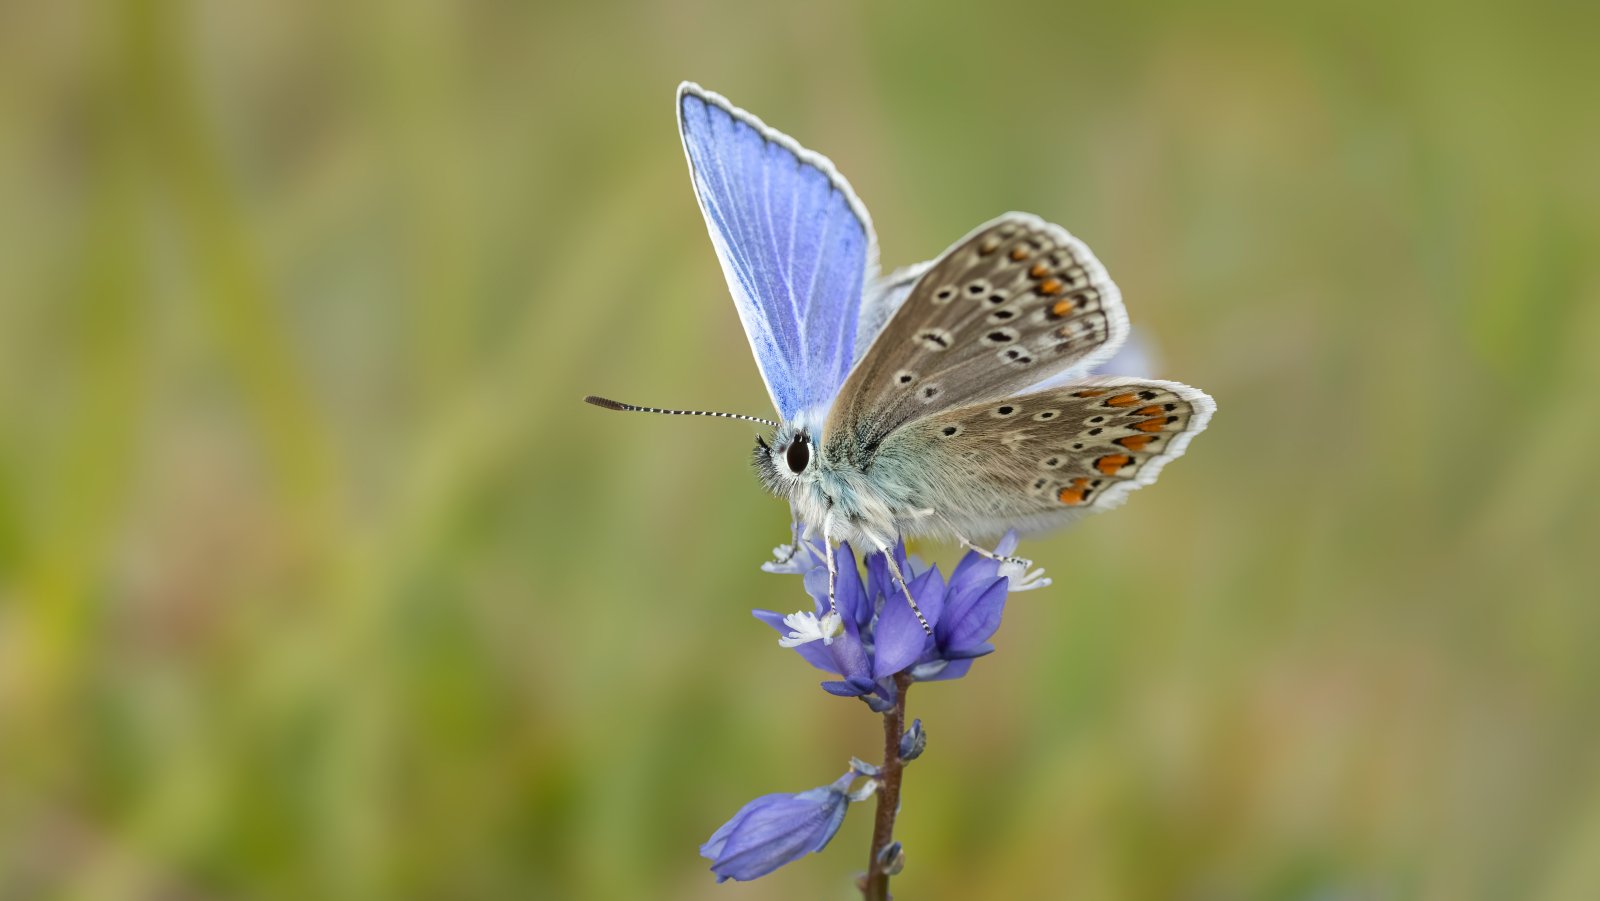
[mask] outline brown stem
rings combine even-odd
[[[871,845],[868,870],[861,887],[864,901],[888,901],[889,876],[879,862],[879,854],[891,843],[898,806],[904,763],[900,758],[899,743],[904,730],[906,696],[912,680],[908,674],[903,673],[896,676],[897,697],[893,709],[883,715],[885,744],[883,760],[878,778],[880,783],[874,831]]]

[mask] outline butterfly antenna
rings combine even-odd
[[[704,416],[742,420],[764,424],[776,428],[780,428],[780,423],[769,419],[739,414],[703,411],[654,408],[629,404],[593,395],[589,395],[584,398],[585,402],[602,408],[619,411],[652,413],[670,415]]]

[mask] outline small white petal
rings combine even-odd
[[[867,779],[863,784],[852,791],[848,795],[851,802],[860,802],[868,799],[877,791],[880,785],[878,779]]]
[[[813,547],[809,544],[784,544],[773,548],[773,560],[762,563],[760,567],[765,572],[779,574],[796,574],[803,575],[816,566],[821,560]]]
[[[793,614],[785,616],[783,623],[791,629],[787,636],[779,639],[780,646],[790,648],[821,639],[825,645],[831,645],[832,640],[843,632],[842,621],[837,614],[830,612],[819,619],[815,614],[804,611],[798,611]]]
[[[1006,562],[999,567],[999,575],[1010,579],[1009,591],[1013,592],[1026,591],[1046,587],[1052,584],[1052,580],[1044,576],[1044,568],[1038,568],[1029,573],[1022,564]]]

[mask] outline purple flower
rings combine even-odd
[[[931,681],[959,678],[969,670],[972,660],[995,650],[989,641],[998,628],[1009,591],[1042,587],[1050,582],[1014,563],[1002,563],[973,551],[962,557],[947,583],[936,566],[922,570],[906,558],[903,543],[894,549],[901,572],[912,573],[909,589],[934,633],[928,636],[892,578],[881,552],[866,558],[867,578],[863,584],[852,549],[844,543],[835,551],[837,616],[828,608],[827,567],[820,562],[805,574],[805,586],[814,603],[814,612],[801,611],[787,616],[758,609],[752,614],[781,633],[780,644],[792,648],[815,667],[840,677],[821,684],[831,694],[863,698],[873,709],[887,709],[895,698],[894,676],[907,670],[914,679]],[[1003,556],[1015,549],[1015,534],[1008,534],[998,549]]]
[[[700,854],[713,861],[711,868],[719,882],[732,879],[741,881],[755,879],[826,846],[840,826],[851,798],[848,788],[857,774],[853,769],[831,784],[795,794],[769,794],[750,801],[700,847]]]

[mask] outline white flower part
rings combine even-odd
[[[1008,562],[1002,562],[999,568],[998,576],[1009,578],[1009,592],[1025,591],[1046,587],[1052,584],[1052,580],[1044,576],[1044,568],[1038,568],[1029,573],[1022,564]]]
[[[803,575],[824,561],[812,544],[807,541],[796,544],[782,544],[773,549],[773,560],[762,563],[760,568],[767,573]]]
[[[773,560],[762,563],[760,568],[765,572],[783,574],[803,574],[808,567],[802,567],[803,558],[794,544],[782,544],[773,549]]]
[[[861,785],[847,795],[850,801],[858,803],[868,799],[879,789],[880,785],[879,781],[875,778],[869,778]]]
[[[804,611],[798,611],[793,614],[785,616],[783,623],[791,629],[787,636],[779,639],[780,647],[790,648],[821,639],[825,645],[831,645],[832,640],[843,633],[842,619],[835,613],[830,611],[819,619],[815,614]]]

